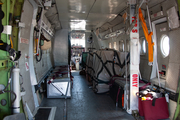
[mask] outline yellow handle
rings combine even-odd
[[[12,39],[10,36],[11,48],[13,48],[13,44]]]

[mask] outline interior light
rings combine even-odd
[[[105,37],[107,40],[109,38],[109,34],[108,33]]]
[[[119,42],[119,51],[124,52],[124,42],[125,41],[121,40]]]
[[[125,28],[118,30],[114,32],[106,34],[104,37],[106,39],[113,37],[115,37],[119,36],[119,35],[124,33],[125,32],[124,29]]]
[[[86,25],[86,21],[84,20],[71,20],[70,25],[71,30],[85,30]]]

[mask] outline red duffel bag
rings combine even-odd
[[[165,119],[169,118],[169,114],[168,107],[165,97],[160,97],[162,98],[158,98],[151,100],[146,100],[142,101],[139,97],[139,112],[141,116],[144,116],[145,120],[152,120]]]
[[[140,116],[144,116],[143,106],[142,105],[142,101],[140,97],[138,98],[139,102],[139,114]]]

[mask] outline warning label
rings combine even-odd
[[[21,38],[20,40],[20,44],[21,43],[29,44],[29,40],[24,38]]]

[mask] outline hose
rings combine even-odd
[[[0,91],[0,94],[3,94],[9,92],[13,94],[14,94],[14,99],[12,101],[12,105],[16,99],[16,95],[13,91],[7,90],[5,89],[8,89],[9,84],[10,86],[12,72],[13,68],[11,68],[10,71],[10,78],[7,85],[4,89],[5,90]]]
[[[37,23],[38,23],[41,17],[42,9],[43,8],[40,8],[40,12],[37,14],[36,19]]]
[[[14,94],[14,99],[12,101],[12,105],[16,99],[17,96],[16,95],[13,91],[7,90],[2,90],[4,91],[0,91],[0,94],[3,94],[9,92],[13,94]]]
[[[39,48],[40,51],[39,52],[40,54],[36,54],[36,60],[37,62],[40,62],[42,58],[42,50],[41,50],[41,44]],[[39,56],[40,55],[40,56]],[[38,58],[39,57],[39,58]]]

